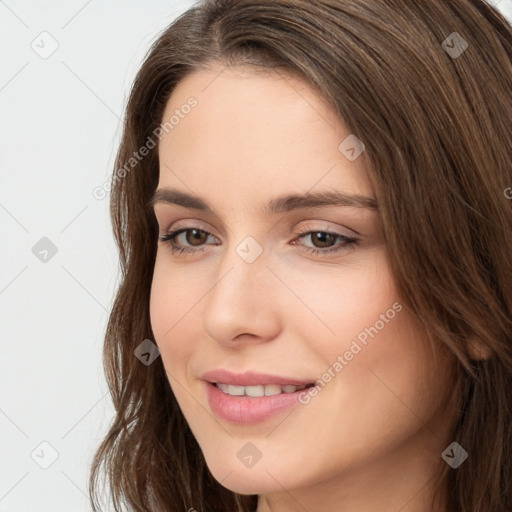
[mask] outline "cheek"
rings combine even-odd
[[[388,264],[384,253],[376,253],[374,258],[369,258],[366,265],[344,266],[334,272],[332,268],[317,272],[306,279],[298,280],[295,275],[295,291],[316,315],[304,315],[304,307],[287,315],[287,324],[296,334],[298,340],[306,340],[309,349],[305,351],[314,367],[322,371],[326,387],[319,402],[342,403],[344,409],[343,416],[349,411],[352,418],[376,419],[381,413],[384,418],[402,413],[402,418],[405,424],[407,414],[411,414],[404,403],[417,408],[421,416],[427,416],[437,397],[442,396],[446,381],[431,368],[428,341],[420,327],[402,305]],[[290,283],[293,278],[293,269],[288,277]],[[324,428],[329,429],[328,420]]]
[[[188,285],[189,279],[179,274],[179,270],[169,268],[162,257],[157,256],[151,289],[149,309],[151,326],[155,338],[155,342],[159,348],[166,369],[171,369],[170,362],[176,368],[179,362],[194,350],[192,340],[186,338],[186,326],[193,314],[193,306],[199,302],[201,296],[196,287]]]
[[[377,323],[378,330],[386,331],[390,322],[383,323],[381,315],[385,316],[385,321],[398,315],[392,305],[400,302],[384,252],[376,249],[359,264],[342,265],[338,268],[326,267],[318,269],[314,272],[300,272],[308,278],[298,279],[296,269],[283,269],[284,281],[293,284],[294,293],[303,300],[304,304],[297,301],[297,306],[286,313],[288,322],[287,327],[292,329],[301,325],[307,329],[308,342],[318,343],[317,349],[322,353],[328,353],[332,357],[347,349],[353,339],[359,336],[363,339],[368,338],[365,329],[371,329]],[[312,332],[313,328],[318,332],[315,336]]]

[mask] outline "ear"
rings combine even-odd
[[[479,341],[471,338],[468,342],[468,348],[469,354],[471,359],[476,360],[488,359],[491,357],[492,353],[491,349]]]

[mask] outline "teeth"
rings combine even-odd
[[[216,386],[223,392],[232,396],[242,396],[255,397],[272,396],[284,393],[293,393],[306,388],[305,385],[298,386],[290,385],[286,385],[282,386],[273,384],[265,385],[241,386],[222,383],[216,383]]]
[[[228,394],[229,394],[233,396],[243,396],[244,394],[245,387],[243,386],[232,385],[228,385]]]
[[[216,384],[218,388],[222,390],[223,392],[228,393],[228,390],[229,386],[227,384],[219,383],[217,384]]]
[[[265,390],[265,396],[272,396],[276,395],[281,394],[282,390],[281,391],[281,386],[277,385],[271,385],[273,384],[269,385],[266,385],[264,386]]]
[[[245,393],[247,396],[254,397],[260,397],[265,396],[265,386],[261,385],[257,385],[253,386],[246,386],[245,389]]]

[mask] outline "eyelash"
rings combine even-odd
[[[311,247],[303,247],[303,251],[317,255],[325,256],[330,253],[336,253],[347,248],[349,246],[358,242],[357,238],[347,236],[336,232],[321,230],[311,230],[303,229],[298,232],[299,238],[316,233],[331,235],[342,240],[344,243],[338,246],[331,247],[324,250]],[[173,254],[177,252],[179,256],[183,253],[195,253],[202,252],[206,249],[192,249],[185,247],[181,247],[174,242],[175,238],[180,234],[189,231],[196,230],[211,236],[214,236],[210,233],[196,227],[189,227],[185,228],[179,226],[165,235],[159,235],[160,241],[170,246]]]

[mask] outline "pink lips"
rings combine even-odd
[[[248,372],[241,374],[235,374],[225,370],[214,370],[203,375],[202,379],[205,380],[206,392],[210,406],[215,415],[221,419],[236,424],[249,424],[263,421],[289,408],[299,404],[298,398],[301,391],[290,393],[282,393],[278,395],[257,397],[239,396],[231,396],[217,388],[213,383],[219,383],[243,386],[273,384],[284,386],[288,384],[298,386],[311,384],[313,379],[307,381],[273,375]]]

